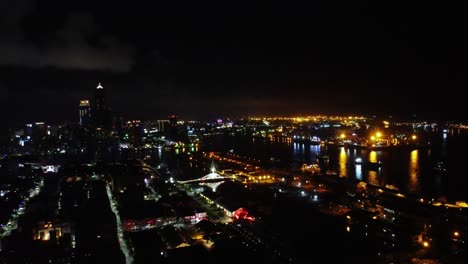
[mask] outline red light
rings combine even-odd
[[[255,220],[255,217],[248,215],[248,211],[247,210],[243,208],[239,208],[238,210],[234,211],[233,216],[236,219],[240,219],[244,220],[253,221]]]
[[[126,220],[125,222],[124,220],[123,226],[124,224],[124,229],[127,231],[132,230],[135,226],[135,222],[132,220]]]

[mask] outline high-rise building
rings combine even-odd
[[[178,141],[179,140],[178,133],[179,135],[177,120],[178,122],[178,119],[176,115],[170,115],[169,118],[169,123],[168,136],[170,140],[174,141]]]
[[[106,100],[105,91],[101,83],[99,83],[95,90],[95,109],[97,112],[105,110],[107,106],[106,105]]]
[[[187,142],[188,140],[187,128],[182,124],[185,122],[178,121],[178,117],[175,115],[170,115],[168,119],[169,119],[168,125],[169,125],[166,131],[166,133],[169,139],[176,142],[182,141],[183,142]]]
[[[160,133],[165,133],[167,129],[167,128],[169,125],[169,120],[158,120],[156,121],[157,123],[157,128]]]
[[[90,125],[91,117],[91,109],[90,105],[89,100],[80,100],[79,109],[79,122],[80,126],[84,127]]]
[[[37,151],[41,150],[45,145],[43,144],[45,143],[44,139],[47,135],[47,125],[43,122],[36,122],[33,124],[31,124],[31,140],[33,148]],[[29,126],[29,125],[30,124],[26,125]]]
[[[93,113],[95,127],[98,128],[107,130],[111,130],[112,128],[112,120],[110,108],[108,104],[106,99],[106,95],[104,87],[99,83],[95,90],[95,97]]]
[[[133,121],[128,121],[125,126],[125,132],[124,139],[130,143],[131,143],[133,147],[140,147],[142,144],[143,129],[140,120],[131,120]]]

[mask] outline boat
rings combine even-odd
[[[307,136],[298,135],[294,135],[291,137],[293,142],[298,143],[308,144],[313,145],[319,145],[322,143],[321,139],[316,136],[311,136],[307,135]]]
[[[302,165],[301,170],[303,172],[310,172],[314,174],[317,174],[321,172],[321,168],[320,168],[319,164],[314,163],[314,164],[309,165],[305,164]]]

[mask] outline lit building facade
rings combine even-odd
[[[124,138],[124,142],[125,141],[129,143],[134,147],[139,147],[142,145],[142,141],[143,131],[140,120],[131,120],[133,121],[128,121],[125,126]]]
[[[53,220],[51,221],[42,221],[38,222],[34,229],[34,235],[33,240],[39,240],[46,241],[54,239],[58,239],[68,234],[72,235],[72,244],[73,242],[74,233],[73,226],[68,222],[64,222],[57,220]]]
[[[79,122],[80,126],[88,126],[90,125],[91,117],[91,108],[89,100],[80,100],[79,109]]]

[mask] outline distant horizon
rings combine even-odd
[[[213,122],[220,118],[228,118],[232,120],[237,120],[247,118],[286,118],[301,117],[322,116],[333,117],[331,116],[345,117],[354,116],[370,118],[375,118],[399,121],[418,121],[441,122],[448,122],[446,123],[454,122],[466,124],[468,122],[468,118],[460,119],[427,118],[415,116],[410,114],[402,115],[376,115],[368,114],[370,115],[354,114],[311,114],[267,115],[245,115],[241,117],[227,116],[229,115],[204,118],[184,118],[184,116],[176,113],[169,113],[166,117],[172,114],[177,115],[180,120],[187,121],[192,121]],[[76,120],[42,120],[38,119],[33,121],[29,120],[23,122],[16,120],[16,122],[7,126],[3,126],[0,130],[0,143],[4,144],[9,138],[11,132],[15,130],[23,128],[27,124],[41,122],[52,125],[58,125],[68,123],[78,124],[79,121],[77,116]],[[165,120],[169,119],[164,117],[151,119],[151,118],[142,119],[136,118],[131,118],[121,117],[125,120],[135,120],[148,121]],[[76,110],[78,116],[78,108]],[[392,116],[392,118],[388,117]]]
[[[255,92],[251,95],[233,95],[231,90],[236,88],[223,87],[218,91],[204,91],[200,95],[184,92],[175,92],[168,80],[159,82],[142,78],[146,84],[140,83],[133,77],[110,73],[54,70],[8,69],[0,66],[0,73],[4,73],[5,78],[0,83],[0,91],[4,96],[0,97],[0,117],[6,125],[18,124],[18,120],[28,120],[32,122],[36,120],[57,120],[61,121],[70,120],[77,116],[79,100],[86,99],[93,101],[94,88],[101,82],[106,92],[109,104],[114,113],[129,119],[150,119],[167,116],[173,113],[193,119],[210,119],[222,116],[233,116],[237,117],[253,115],[276,116],[298,116],[311,115],[303,113],[322,113],[330,115],[347,115],[391,116],[409,118],[416,114],[416,118],[444,120],[468,120],[463,110],[462,96],[453,97],[452,101],[447,101],[450,91],[439,93],[425,92],[421,99],[412,99],[402,94],[400,100],[392,95],[368,98],[359,90],[355,95],[348,91],[342,99],[323,94],[316,94],[310,91],[297,95],[289,88],[284,95],[278,94],[277,88],[270,94],[261,95]],[[410,97],[416,97],[420,92],[411,91]],[[437,97],[439,94],[438,102],[425,97]],[[452,102],[443,106],[439,106],[443,101]],[[160,94],[153,97],[153,90]],[[285,87],[289,85],[285,83],[280,85]]]
[[[136,120],[145,121],[168,120],[170,115],[175,115],[181,121],[192,121],[213,122],[219,119],[226,121],[225,119],[234,120],[232,121],[253,118],[295,118],[318,117],[318,116],[325,117],[362,117],[368,119],[374,118],[392,121],[414,121],[443,122],[459,122],[461,123],[468,122],[468,118],[463,119],[459,118],[437,118],[407,114],[398,114],[394,115],[390,114],[386,115],[366,114],[340,114],[332,113],[328,114],[326,113],[294,114],[275,115],[273,114],[261,114],[231,115],[220,115],[208,117],[190,117],[175,113],[170,113],[166,115],[152,118],[135,118],[122,115],[117,116],[113,116],[113,120],[120,118],[127,121]],[[22,126],[28,124],[32,124],[42,122],[53,125],[65,123],[71,123],[78,124],[79,122],[78,117],[76,120],[68,119],[51,120],[41,119],[18,121],[12,123],[9,127],[9,129],[13,129],[13,127]]]
[[[338,5],[325,1],[302,4],[270,3],[266,5],[249,4],[248,9],[245,5],[219,2],[215,5],[192,2],[183,4],[167,2],[157,3],[157,8],[147,3],[129,3],[124,5],[113,2],[111,10],[107,1],[85,5],[66,5],[59,1],[16,0],[0,7],[2,17],[0,47],[0,120],[6,125],[21,123],[25,120],[72,120],[77,117],[77,104],[80,99],[93,99],[93,90],[100,81],[106,90],[110,106],[115,114],[134,119],[149,119],[174,113],[189,118],[207,119],[222,116],[271,115],[294,115],[310,113],[390,115],[406,117],[415,114],[417,118],[444,120],[466,120],[465,99],[459,89],[466,86],[465,69],[459,66],[467,48],[462,33],[465,29],[459,19],[465,17],[464,9],[440,3],[434,5],[365,3],[359,4],[351,2]],[[61,14],[55,18],[49,14]]]

